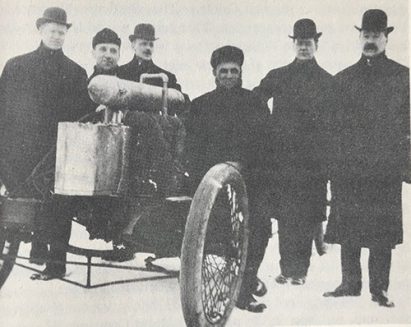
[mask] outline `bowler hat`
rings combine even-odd
[[[68,28],[69,28],[73,25],[69,23],[67,23],[67,15],[65,10],[61,8],[57,7],[50,7],[45,10],[43,14],[43,17],[37,19],[36,24],[37,29],[39,29],[41,25],[42,25],[49,22],[53,22],[59,24],[64,25]]]
[[[211,66],[215,69],[220,63],[233,62],[234,62],[242,66],[242,65],[244,61],[244,55],[242,50],[236,47],[227,45],[219,48],[213,51],[210,62]]]
[[[93,37],[92,41],[92,45],[93,49],[94,49],[96,45],[103,43],[109,43],[118,45],[120,48],[121,44],[121,40],[117,34],[112,30],[108,28],[104,28],[104,29],[100,31]]]
[[[362,26],[360,27],[355,26],[356,29],[360,31],[364,30],[369,31],[373,31],[380,32],[385,31],[388,33],[392,32],[394,29],[394,27],[387,27],[387,16],[385,12],[379,9],[370,9],[365,12],[362,17]]]
[[[308,39],[312,38],[317,39],[322,35],[322,32],[317,33],[316,25],[314,21],[310,19],[306,18],[302,18],[304,19],[297,20],[294,25],[293,30],[293,34],[295,35],[290,36],[289,34],[289,37],[293,39]]]
[[[139,24],[137,25],[136,25],[134,30],[134,34],[130,35],[129,34],[129,39],[132,43],[135,39],[142,39],[150,41],[154,41],[159,39],[155,37],[155,29],[153,25],[149,24]]]

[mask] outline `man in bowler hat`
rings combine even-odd
[[[66,13],[62,8],[52,7],[45,10],[42,17],[35,22],[41,38],[40,46],[34,51],[11,59],[7,62],[0,79],[0,105],[1,135],[0,139],[1,177],[7,188],[10,197],[36,198],[46,200],[39,215],[48,227],[34,234],[30,261],[41,264],[47,259],[47,244],[42,243],[36,236],[45,233],[50,244],[50,251],[46,268],[38,277],[45,280],[65,275],[66,246],[70,237],[71,219],[74,213],[71,200],[54,196],[50,197],[54,179],[54,169],[51,177],[50,190],[39,191],[27,180],[35,167],[56,144],[58,123],[62,121],[75,121],[88,112],[89,104],[87,89],[87,75],[85,70],[66,56],[62,49],[67,32],[71,25],[67,21]],[[51,163],[56,161],[53,153]]]
[[[318,65],[315,57],[321,32],[317,32],[316,25],[312,19],[304,18],[295,22],[293,35],[288,37],[292,39],[295,52],[295,60],[286,66],[271,70],[254,90],[264,102],[273,97],[271,128],[277,136],[273,144],[269,165],[271,169],[271,176],[267,181],[271,186],[274,215],[278,222],[278,232],[281,273],[275,279],[278,284],[285,284],[289,282],[294,285],[301,285],[305,283],[310,263],[311,252],[314,235],[326,218],[326,189],[327,181],[325,155],[325,136],[323,132],[329,103],[327,94],[333,77]]]
[[[241,49],[231,46],[225,46],[213,51],[211,58],[211,65],[216,84],[216,89],[193,100],[191,109],[186,122],[187,135],[186,150],[188,157],[188,169],[193,185],[193,192],[204,175],[215,164],[228,161],[238,162],[243,166],[242,173],[246,178],[250,209],[250,228],[247,264],[237,305],[239,308],[254,312],[261,312],[266,308],[265,304],[257,302],[253,295],[262,296],[268,291],[263,282],[257,278],[257,272],[263,259],[268,240],[271,235],[271,223],[269,217],[264,210],[264,204],[265,196],[260,167],[264,153],[262,148],[267,141],[267,136],[265,124],[269,116],[269,109],[250,91],[242,88],[242,66],[244,59],[244,55]]]
[[[135,26],[134,33],[128,37],[135,54],[132,60],[128,63],[120,67],[118,73],[118,77],[128,80],[139,82],[141,74],[146,73],[152,74],[161,73],[165,73],[169,78],[168,87],[181,91],[181,87],[178,83],[175,75],[157,66],[153,63],[152,56],[154,52],[154,42],[159,39],[155,35],[155,28],[150,24],[139,24]],[[149,79],[146,83],[160,87],[163,85],[161,79]]]
[[[393,307],[394,303],[389,300],[387,293],[389,282],[392,249],[398,244],[402,243],[403,234],[402,223],[402,181],[409,182],[410,134],[409,69],[388,58],[385,52],[389,34],[395,28],[387,26],[387,15],[383,10],[371,9],[363,14],[361,27],[355,27],[360,33],[359,38],[362,49],[362,55],[358,62],[335,75],[337,86],[335,109],[331,123],[335,158],[332,163],[331,178],[332,205],[325,240],[330,243],[341,244],[342,283],[333,291],[324,293],[324,297],[360,296],[362,285],[360,258],[362,248],[369,248],[368,268],[369,272],[369,288],[372,300],[385,307]]]

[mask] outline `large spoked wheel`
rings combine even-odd
[[[188,217],[182,246],[180,280],[180,293],[184,316],[187,326],[193,327],[200,326],[224,326],[236,302],[240,288],[246,262],[248,239],[248,200],[244,182],[238,169],[233,164],[225,163],[217,165],[210,169],[201,182],[194,196]]]
[[[0,227],[0,251],[1,249],[0,256],[0,289],[5,283],[13,268],[20,245],[20,241],[17,235],[17,233],[11,232],[5,229]]]

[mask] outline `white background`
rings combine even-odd
[[[113,28],[123,40],[121,63],[127,63],[132,56],[128,39],[136,24],[145,22],[154,23],[159,39],[156,43],[155,63],[176,74],[185,92],[193,98],[215,87],[209,62],[212,50],[226,44],[236,45],[243,49],[246,55],[243,78],[245,88],[255,87],[269,70],[289,63],[293,60],[292,43],[288,37],[296,20],[304,17],[313,18],[322,34],[317,58],[320,65],[333,74],[357,61],[360,55],[358,44],[358,32],[353,25],[361,25],[361,16],[366,9],[380,8],[388,12],[388,25],[396,27],[390,35],[387,54],[394,60],[409,66],[409,20],[407,0],[388,0],[384,1],[292,0],[253,1],[249,0],[194,0],[190,1],[104,0],[73,1],[49,0],[0,0],[0,70],[9,58],[34,50],[40,43],[35,21],[48,6],[60,6],[67,10],[68,20],[74,24],[68,33],[64,49],[66,54],[90,72],[92,71],[91,40],[95,33],[105,27]],[[235,310],[228,325],[233,327],[286,325],[385,324],[411,324],[411,281],[410,277],[411,261],[410,223],[411,213],[411,189],[409,184],[404,189],[404,243],[393,252],[390,293],[397,306],[390,310],[379,307],[369,299],[367,274],[367,251],[363,251],[362,262],[364,278],[363,294],[360,298],[328,299],[321,297],[322,292],[332,290],[340,283],[339,246],[331,247],[327,255],[321,258],[313,252],[307,284],[303,287],[279,286],[273,280],[279,272],[276,234],[271,241],[260,272],[261,278],[266,281],[269,293],[263,300],[269,308],[261,315]],[[86,291],[58,281],[43,283],[29,281],[30,271],[16,267],[0,294],[0,325],[9,327],[82,326],[98,327],[105,326],[184,326],[179,299],[179,287],[176,279],[149,281],[110,286]],[[94,269],[94,283],[147,276],[147,274],[111,269]],[[85,272],[83,267],[68,265],[68,279],[84,282]],[[72,234],[72,244],[87,240],[88,235],[75,229]],[[180,266],[177,259],[160,263],[175,270]],[[144,255],[139,255],[130,265],[144,266]],[[19,254],[27,255],[30,247],[26,244]],[[71,260],[80,258],[69,256]]]
[[[317,29],[323,33],[317,58],[320,65],[333,74],[354,63],[359,57],[358,32],[353,25],[360,26],[363,12],[371,8],[379,8],[385,10],[388,15],[388,24],[396,29],[390,34],[387,53],[389,57],[408,66],[409,59],[408,50],[408,0],[376,0],[347,1],[325,0],[273,0],[269,1],[243,0],[114,0],[35,0],[0,0],[0,45],[0,70],[9,58],[34,50],[39,45],[39,38],[35,23],[36,19],[42,16],[44,9],[50,6],[60,6],[68,12],[68,19],[73,25],[67,36],[64,48],[66,54],[86,69],[90,75],[94,63],[91,54],[91,41],[93,36],[104,27],[109,27],[116,31],[123,41],[120,64],[128,62],[133,56],[128,38],[137,23],[152,23],[156,28],[156,33],[159,38],[155,45],[154,61],[160,66],[176,74],[185,92],[193,98],[214,88],[214,81],[209,63],[211,52],[218,47],[228,44],[238,46],[244,50],[245,56],[243,79],[245,88],[254,88],[269,70],[289,63],[293,60],[292,41],[287,37],[292,33],[294,21],[305,17],[313,19],[317,24]]]

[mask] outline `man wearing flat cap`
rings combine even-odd
[[[67,21],[67,14],[62,8],[53,7],[45,10],[42,17],[35,22],[41,38],[41,43],[37,50],[11,59],[7,63],[0,78],[0,105],[1,135],[0,139],[1,179],[5,184],[10,197],[35,198],[47,200],[40,215],[45,219],[50,220],[49,232],[50,240],[50,252],[49,259],[54,261],[48,263],[43,275],[47,278],[61,277],[65,274],[66,245],[69,239],[72,213],[70,201],[54,196],[50,199],[50,192],[39,193],[28,179],[35,167],[56,144],[58,122],[65,121],[74,121],[86,114],[89,108],[89,103],[87,89],[87,75],[85,70],[66,56],[62,50],[66,34],[71,25]],[[33,262],[43,263],[47,254],[47,245],[33,239],[33,245],[31,255]],[[50,161],[55,162],[54,156]]]
[[[253,91],[265,102],[272,98],[273,102],[271,128],[277,135],[276,141],[272,144],[273,148],[270,160],[271,172],[270,180],[274,215],[278,223],[278,232],[280,259],[280,274],[275,279],[277,283],[282,284],[304,285],[310,263],[312,245],[316,231],[322,228],[322,223],[326,218],[326,191],[327,179],[325,165],[325,138],[323,133],[324,121],[324,114],[328,109],[327,91],[332,80],[331,75],[319,66],[315,58],[319,40],[322,33],[317,31],[316,25],[312,19],[304,18],[295,22],[293,35],[288,37],[292,39],[295,52],[295,58],[293,62],[286,66],[271,70]]]
[[[271,231],[271,226],[269,218],[264,211],[263,200],[265,199],[259,171],[264,152],[262,148],[266,142],[267,135],[265,127],[265,123],[269,116],[269,109],[250,91],[242,88],[242,67],[244,56],[241,49],[231,46],[225,46],[213,51],[211,58],[211,64],[217,88],[193,100],[186,124],[187,134],[186,151],[188,155],[189,173],[193,181],[193,191],[197,186],[205,173],[216,164],[228,161],[239,162],[243,168],[242,172],[246,177],[250,208],[250,235],[247,261],[247,265],[237,305],[239,308],[255,312],[261,312],[266,308],[265,304],[257,302],[253,295],[263,296],[267,291],[263,282],[257,278],[257,271],[262,261]]]
[[[181,91],[181,87],[178,83],[175,75],[159,67],[153,63],[152,57],[154,50],[154,41],[158,40],[155,35],[155,28],[150,24],[139,24],[135,26],[134,33],[128,37],[135,54],[132,60],[119,68],[118,76],[123,79],[139,82],[140,80],[140,76],[144,73],[155,74],[160,73],[164,73],[169,77],[168,87]],[[163,84],[161,79],[149,79],[146,83],[153,85],[162,87]]]
[[[342,71],[335,76],[337,87],[335,106],[332,122],[334,153],[331,169],[331,181],[332,205],[325,240],[330,243],[336,243],[341,245],[342,282],[334,291],[323,293],[327,297],[359,296],[362,288],[362,278],[360,262],[361,248],[369,248],[368,268],[369,272],[369,289],[373,300],[383,307],[393,307],[394,303],[387,297],[392,250],[396,245],[402,243],[403,236],[402,219],[402,182],[410,182],[410,113],[409,90],[409,69],[388,58],[385,51],[389,34],[395,28],[387,26],[387,16],[384,11],[377,9],[370,9],[363,14],[361,27],[355,27],[360,33],[359,38],[362,49],[362,55],[358,62]]]

